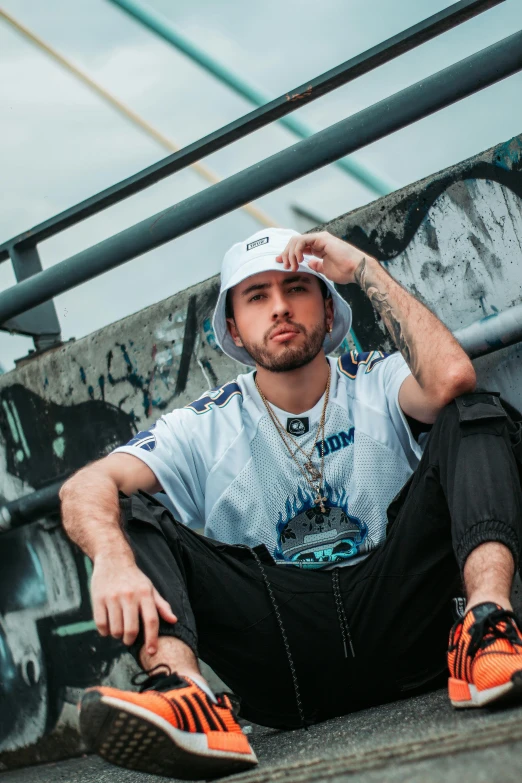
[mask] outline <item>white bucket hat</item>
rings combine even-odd
[[[213,326],[217,342],[223,352],[232,358],[247,365],[254,365],[253,359],[244,348],[236,346],[228,330],[225,313],[227,292],[245,279],[260,272],[272,270],[286,272],[281,263],[276,263],[276,257],[282,253],[290,239],[300,234],[292,229],[268,228],[260,231],[243,241],[232,246],[224,256],[221,272],[221,287],[213,318]],[[351,308],[336,290],[333,283],[324,276],[309,268],[308,263],[314,256],[305,256],[303,262],[299,266],[298,271],[316,276],[324,282],[332,296],[334,311],[334,317],[331,334],[326,336],[324,344],[325,351],[332,352],[340,345],[350,329],[352,318]]]

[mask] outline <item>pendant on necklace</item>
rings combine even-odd
[[[325,513],[326,509],[325,505],[324,507],[324,502],[327,501],[327,498],[320,495],[320,491],[318,490],[316,496],[313,501],[315,505],[319,505],[321,513]]]
[[[316,481],[320,479],[321,475],[317,468],[313,464],[310,459],[303,465],[309,474],[312,481]]]

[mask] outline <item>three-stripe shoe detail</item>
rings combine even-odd
[[[231,699],[226,693],[216,695],[216,701],[188,677],[181,678],[173,674],[167,676],[153,677],[152,687],[140,693],[102,686],[88,689],[80,702],[80,729],[88,747],[112,763],[134,770],[187,779],[209,778],[250,768],[257,763],[256,757],[237,719]]]
[[[496,702],[518,699],[522,700],[522,636],[519,623],[514,613],[495,604],[487,602],[474,607],[467,612],[463,620],[459,620],[451,630],[448,654],[448,665],[450,673],[448,688],[451,703],[456,707],[481,707]]]

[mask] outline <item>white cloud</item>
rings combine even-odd
[[[0,127],[3,185],[0,191],[0,239],[6,239],[160,159],[167,153],[103,103],[100,99],[4,25],[0,23],[0,104],[4,107]],[[450,4],[439,0],[323,0],[319,8],[315,0],[267,0],[261,5],[241,3],[237,0],[196,0],[173,3],[169,0],[145,0],[167,16],[199,46],[271,96],[278,95]],[[105,0],[5,0],[2,6],[178,143],[185,145],[250,110],[249,104]],[[215,272],[226,246],[257,229],[252,219],[237,211],[56,299],[65,336],[81,336]],[[403,185],[473,154],[522,130],[521,76],[519,75],[359,152],[358,159]],[[512,32],[522,15],[520,0],[508,0],[505,4],[303,109],[298,114],[317,130]],[[41,256],[46,267],[207,186],[193,172],[182,172],[41,245]],[[291,204],[296,202],[321,215],[332,217],[368,201],[372,194],[331,166],[261,199],[258,203],[284,225],[292,222]],[[204,161],[225,177],[294,142],[293,135],[281,128],[271,126]],[[8,368],[31,342],[0,333],[0,361]],[[12,275],[6,263],[0,267],[0,289],[11,285]]]

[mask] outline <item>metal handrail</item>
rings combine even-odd
[[[156,143],[162,146],[165,151],[170,154],[177,152],[182,148],[174,140],[160,131],[142,116],[96,80],[66,57],[3,9],[0,7],[0,21],[5,21],[18,33],[85,86],[137,129],[144,133]],[[275,226],[273,218],[254,205],[244,205],[243,209],[262,225],[267,226]],[[195,161],[190,165],[197,174],[213,184],[222,178],[199,161]]]
[[[480,319],[467,326],[455,331],[454,336],[472,360],[518,343],[522,338],[522,305],[517,305],[503,311]],[[51,513],[57,514],[60,507],[58,492],[66,479],[62,479],[53,484],[0,506],[0,534],[31,523]]]
[[[154,164],[26,231],[0,244],[0,261],[8,260],[12,247],[32,246],[123,200],[242,138],[276,120],[382,65],[506,0],[461,0],[446,9],[411,27],[391,38],[281,96]]]
[[[478,320],[466,327],[461,328],[455,335],[464,350],[473,359],[518,343],[522,340],[522,303],[511,307],[501,312],[493,313]]]
[[[0,323],[134,258],[270,192],[484,88],[522,69],[522,30],[504,39],[316,134],[129,228],[19,283],[0,294]]]
[[[264,94],[247,82],[245,78],[216,61],[213,57],[190,41],[173,26],[172,22],[153,9],[145,5],[139,0],[108,0],[153,32],[250,103],[259,106],[270,103],[270,97]],[[497,3],[466,1],[455,4],[395,37],[397,41],[397,54],[401,54],[410,49],[423,43],[439,33],[466,21]],[[334,164],[378,195],[384,195],[395,189],[391,185],[372,172],[364,165],[351,157],[347,159],[341,159]],[[292,115],[279,118],[280,124],[301,138],[307,138],[315,132],[301,120]],[[392,38],[372,50],[378,59],[382,47],[386,47],[389,55]],[[302,94],[303,87],[290,93]],[[409,38],[403,39],[407,33]]]

